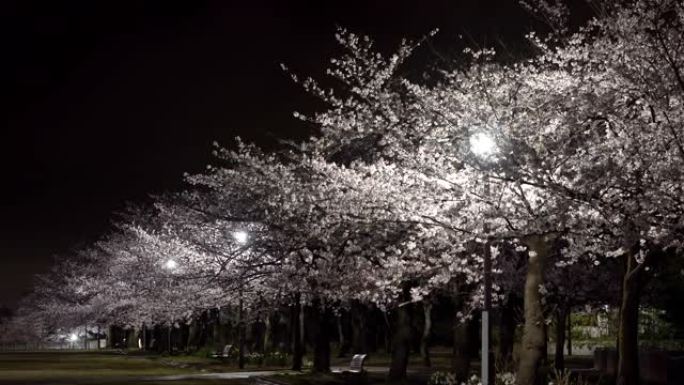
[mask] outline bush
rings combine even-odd
[[[457,385],[456,378],[455,374],[449,372],[437,371],[432,374],[429,379],[428,385]]]
[[[289,362],[289,356],[287,353],[277,352],[272,352],[265,355],[264,360],[264,364],[267,366],[287,366]]]
[[[260,353],[254,352],[255,353],[250,353],[245,356],[245,359],[248,364],[259,366],[262,366],[264,362],[264,355]]]

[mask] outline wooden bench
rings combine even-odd
[[[211,355],[212,358],[226,359],[231,357],[231,352],[233,345],[229,344],[226,344],[221,352],[217,352]]]
[[[361,373],[364,371],[363,366],[367,356],[367,354],[355,354],[352,358],[352,359],[350,363],[349,372],[354,373]]]

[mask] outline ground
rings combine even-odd
[[[362,377],[341,374],[315,375],[287,373],[286,368],[248,366],[241,372],[233,365],[208,358],[182,355],[167,357],[155,355],[133,354],[124,355],[113,352],[101,352],[56,351],[52,352],[22,352],[0,353],[0,385],[46,385],[50,384],[65,385],[128,385],[133,384],[156,385],[210,385],[214,384],[237,385],[246,385],[251,381],[240,377],[267,372],[272,375],[274,371],[286,373],[273,378],[292,385],[339,385],[363,383],[367,385],[386,384],[386,374],[389,356],[381,354],[370,356],[367,362],[368,374]],[[448,370],[450,354],[447,350],[434,352],[432,369],[422,367],[420,357],[412,355],[409,368],[410,374],[406,385],[416,385],[425,384],[432,370]],[[333,365],[339,369],[349,366],[349,357],[333,359]],[[575,362],[576,366],[590,366],[590,362]],[[476,364],[473,370],[478,370]]]
[[[220,384],[245,385],[249,380],[234,377],[267,371],[287,372],[285,368],[247,366],[244,371],[240,371],[233,365],[208,358],[182,355],[169,357],[154,355],[132,354],[117,354],[113,352],[102,352],[55,351],[51,352],[10,352],[0,353],[0,385],[45,385],[49,384],[70,385],[74,384],[85,385],[106,384],[110,385],[127,384],[164,385],[202,385]],[[277,376],[280,381],[295,385],[318,384],[341,384],[358,381],[359,377],[349,378],[344,375],[286,375]],[[376,355],[367,361],[370,373],[363,378],[367,384],[384,383],[385,375],[389,358],[385,355]],[[350,358],[333,358],[333,364],[339,368],[348,367]],[[424,383],[425,371],[413,369],[413,377],[418,379],[411,382]],[[411,361],[414,367],[419,368],[420,358],[415,356]],[[439,356],[434,359],[438,362],[449,362]]]
[[[213,380],[204,380],[200,382],[184,381],[156,381],[152,379],[164,376],[195,373],[201,372],[195,367],[184,368],[170,365],[162,357],[138,356],[98,353],[52,352],[42,352],[40,353],[0,353],[0,384],[26,385],[31,384],[62,384],[66,385],[75,384],[130,384],[143,383],[149,385],[165,384],[172,385],[211,384],[220,382]],[[223,384],[231,383],[221,380]],[[234,384],[241,384],[239,380]]]

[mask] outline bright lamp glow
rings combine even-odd
[[[470,137],[470,146],[471,150],[474,154],[478,156],[485,157],[490,155],[496,152],[497,148],[495,141],[488,135],[484,133],[477,133]]]
[[[177,262],[171,259],[170,259],[168,260],[167,260],[164,266],[166,269],[171,270],[175,269],[177,266]]]
[[[73,342],[77,341],[78,339],[78,335],[74,333],[73,333],[69,336],[69,340]]]
[[[247,242],[248,238],[248,233],[245,231],[235,231],[233,234],[233,239],[234,237],[235,241],[241,244],[245,244]]]

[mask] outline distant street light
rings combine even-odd
[[[172,327],[173,321],[169,321],[167,344],[168,342],[169,355],[173,354],[172,349]],[[168,259],[164,265],[164,268],[170,271],[172,271],[176,269],[178,265],[176,261],[172,259]],[[171,281],[167,281],[167,286],[170,291],[171,288]],[[140,346],[140,342],[139,340],[139,344]],[[144,334],[144,329],[143,332]]]
[[[164,267],[168,270],[172,270],[176,269],[178,265],[176,261],[172,259],[168,259],[164,265]]]
[[[233,232],[233,237],[236,242],[240,244],[245,244],[248,240],[249,236],[247,232],[242,230],[237,231]]]
[[[470,137],[470,147],[472,152],[479,157],[485,158],[493,154],[497,151],[497,146],[493,138],[485,133],[481,132],[477,133]]]
[[[75,342],[78,341],[79,338],[77,334],[76,333],[72,333],[69,337],[69,339],[71,342]]]
[[[490,321],[489,317],[491,309],[492,283],[491,278],[492,271],[490,243],[489,236],[489,227],[487,221],[483,220],[483,231],[487,238],[484,244],[484,251],[483,255],[484,265],[484,304],[482,312],[481,365],[481,385],[489,385],[493,383],[491,376],[492,372],[492,363],[490,359]],[[485,133],[479,132],[470,137],[470,150],[478,157],[486,159],[497,152],[497,146],[493,138]],[[484,178],[485,197],[489,195],[490,191],[489,178],[485,171]]]

